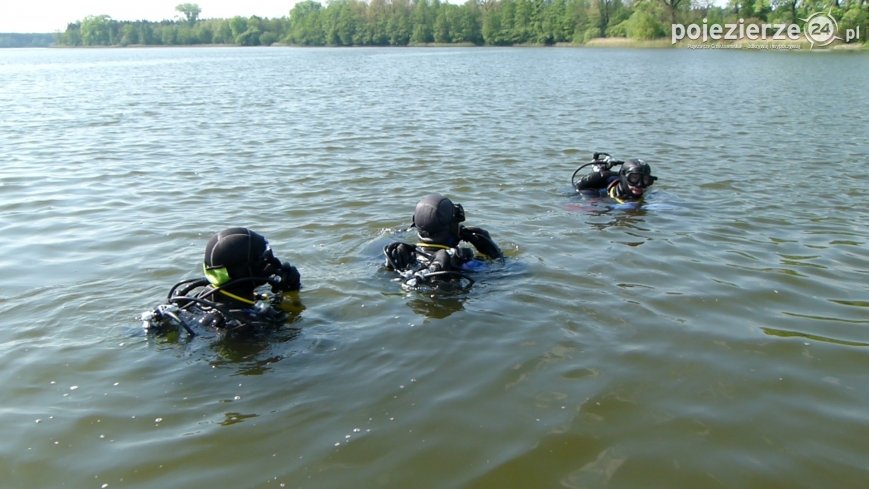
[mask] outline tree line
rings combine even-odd
[[[254,16],[225,19],[199,19],[200,10],[197,4],[181,4],[175,9],[184,16],[172,21],[119,21],[105,15],[90,16],[70,24],[56,39],[57,44],[67,46],[190,45],[221,44],[248,46],[283,44],[306,46],[400,46],[434,44],[507,45],[551,45],[559,43],[583,44],[594,38],[621,37],[643,40],[669,37],[672,23],[735,23],[742,19],[747,24],[786,23],[801,24],[814,12],[831,12],[841,30],[860,28],[862,43],[869,34],[869,0],[733,0],[725,7],[716,6],[708,0],[469,0],[462,5],[438,0],[331,0],[325,5],[313,0],[305,0],[294,5],[288,17],[271,19]]]
[[[0,33],[0,48],[42,47],[48,47],[55,42],[55,35],[48,33]]]

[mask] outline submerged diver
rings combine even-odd
[[[461,240],[470,243],[486,259],[503,259],[503,253],[492,239],[487,231],[478,227],[467,227],[460,224],[465,221],[465,213],[462,206],[439,194],[431,194],[424,197],[417,203],[413,218],[413,225],[417,230],[419,241],[415,244],[396,242],[387,245],[384,249],[387,267],[398,272],[404,279],[404,284],[409,287],[414,287],[435,278],[446,279],[465,279],[474,282],[463,273],[475,257],[475,251],[466,247],[458,247]]]
[[[220,332],[231,333],[250,330],[258,326],[267,324],[276,325],[286,321],[288,312],[298,311],[298,306],[284,296],[285,292],[297,291],[301,288],[299,271],[287,262],[282,262],[275,257],[266,238],[246,228],[236,227],[223,230],[211,237],[206,246],[203,264],[204,277],[181,281],[171,288],[167,301],[142,317],[145,329],[150,332],[160,332],[183,329],[191,336],[196,335],[194,328],[198,326],[213,328]],[[263,293],[255,290],[267,284],[271,286],[271,293]]]
[[[657,177],[652,175],[650,166],[641,159],[630,159],[626,161],[613,160],[608,153],[594,153],[592,161],[581,166],[574,172],[571,181],[577,192],[591,191],[602,193],[619,202],[640,200],[644,196],[645,190],[653,184]],[[590,165],[594,168],[592,172],[575,181],[575,177],[580,170]],[[617,173],[610,169],[617,165],[622,165]]]

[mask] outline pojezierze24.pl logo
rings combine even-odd
[[[844,40],[846,43],[861,39],[859,26],[853,29],[847,29],[844,38],[838,36],[838,24],[830,13],[817,12],[806,18],[803,30],[796,24],[745,24],[745,19],[739,19],[738,23],[718,24],[708,24],[707,19],[703,19],[702,24],[671,24],[671,44],[675,44],[684,39],[703,42],[724,40],[771,41],[798,41],[804,36],[810,42],[811,48],[817,46],[822,47],[830,44],[837,39]]]

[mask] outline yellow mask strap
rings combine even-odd
[[[444,249],[451,249],[452,247],[444,245],[438,244],[429,243],[425,243],[419,242],[421,243],[416,243],[416,246],[422,247],[426,247]]]
[[[224,290],[219,290],[218,292],[237,301],[250,305],[254,305],[255,301],[236,295]]]

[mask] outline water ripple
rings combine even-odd
[[[0,379],[7,391],[0,461],[13,488],[92,484],[174,487],[318,486],[453,487],[647,486],[650,479],[669,487],[825,487],[835,472],[838,488],[865,486],[866,391],[869,212],[865,205],[866,157],[867,93],[856,80],[868,68],[866,56],[662,50],[514,49],[179,49],[1,50],[0,143],[6,155],[0,173],[0,318],[0,348],[6,360]],[[246,225],[268,236],[276,253],[302,272],[301,315],[274,334],[233,343],[206,336],[192,341],[146,338],[135,317],[162,300],[172,282],[198,275],[204,243],[213,232],[230,225]],[[480,275],[472,291],[450,298],[404,293],[381,268],[384,243],[414,237],[407,229],[417,199],[429,192],[442,192],[465,206],[469,224],[485,227],[508,254],[506,265]],[[660,179],[643,205],[631,207],[573,195],[568,177],[594,150],[647,159]],[[821,124],[832,114],[848,124]]]

